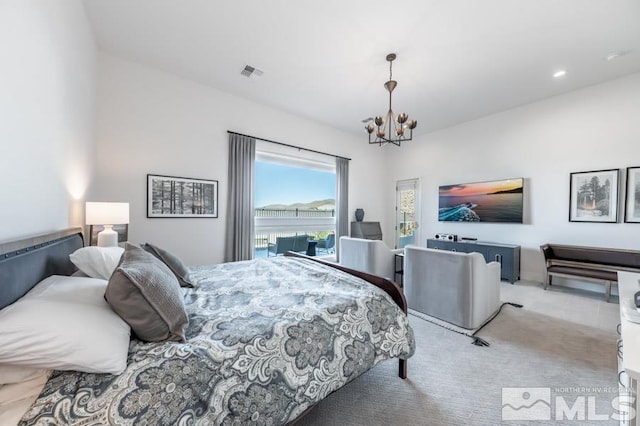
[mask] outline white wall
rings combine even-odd
[[[423,136],[406,143],[389,157],[390,177],[387,186],[387,204],[392,205],[393,184],[394,180],[422,177],[422,236],[420,244],[425,246],[427,238],[439,232],[479,238],[483,240],[522,245],[521,275],[523,279],[542,281],[544,263],[538,246],[548,242],[634,249],[640,249],[640,225],[619,223],[615,224],[577,223],[568,221],[569,194],[569,173],[575,172],[640,166],[640,73],[616,80],[524,106]],[[437,221],[438,185],[501,179],[512,177],[525,177],[525,224],[451,223]],[[393,210],[387,209],[387,225],[393,217]],[[621,178],[623,182],[625,170],[621,170]]]
[[[124,201],[130,203],[131,217],[129,240],[133,242],[152,242],[173,252],[189,264],[209,264],[223,261],[227,199],[228,130],[309,148],[351,158],[350,169],[350,213],[360,206],[366,210],[368,219],[380,218],[385,210],[384,193],[379,190],[386,181],[380,152],[368,146],[364,135],[356,137],[303,118],[294,116],[164,72],[106,54],[99,54],[97,124],[98,156],[95,201]],[[219,219],[146,219],[146,177],[147,173],[219,180]],[[246,84],[256,84],[251,79]]]
[[[3,182],[0,186],[0,240],[45,232],[83,224],[83,198],[91,180],[93,151],[96,49],[92,33],[80,1],[7,0],[0,2],[0,140],[0,175]]]

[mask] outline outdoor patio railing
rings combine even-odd
[[[335,217],[335,210],[299,209],[274,209],[256,208],[255,211],[255,216],[258,217]]]

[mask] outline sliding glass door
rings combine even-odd
[[[268,257],[269,247],[273,247],[279,238],[300,235],[307,235],[309,239],[318,241],[318,249],[321,241],[327,242],[331,233],[335,242],[336,218],[336,172],[334,159],[324,156],[317,158],[307,156],[278,153],[257,149],[255,167],[255,257]],[[335,247],[323,247],[326,253],[332,253]]]

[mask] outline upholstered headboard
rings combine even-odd
[[[84,241],[81,228],[72,228],[65,230],[36,236],[19,240],[0,243],[0,309],[9,305],[24,295],[39,282],[50,275],[70,275],[78,269],[69,259],[69,255],[79,248],[83,247]]]

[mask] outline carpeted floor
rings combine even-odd
[[[301,426],[314,425],[463,425],[530,424],[534,425],[585,424],[585,420],[608,417],[616,413],[611,404],[618,391],[617,382],[616,333],[584,326],[506,305],[497,317],[477,334],[490,343],[489,347],[473,346],[469,337],[442,328],[411,315],[417,344],[416,354],[409,360],[408,379],[404,381],[397,376],[398,362],[394,360],[384,362],[327,398],[296,424]],[[526,389],[507,390],[503,401],[503,388],[551,388],[547,412],[553,417],[546,421],[502,421],[503,402],[524,408],[522,416],[535,415],[532,411],[527,414]],[[571,416],[572,420],[555,421],[557,400],[565,401],[567,408],[576,410]],[[593,421],[599,425],[618,424],[614,419]],[[521,400],[512,400],[514,390]]]

